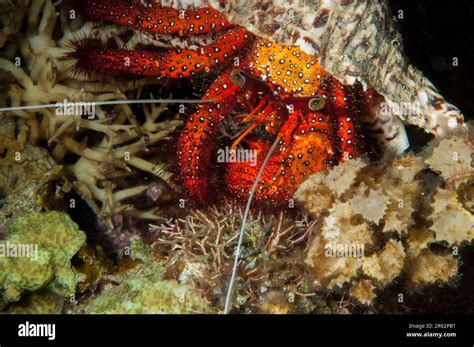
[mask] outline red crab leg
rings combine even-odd
[[[340,82],[330,76],[325,82],[325,84],[319,93],[324,93],[329,103],[329,107],[332,118],[335,119],[336,125],[336,147],[340,156],[341,162],[358,156],[358,152],[356,140],[356,131],[353,116],[352,107],[350,104],[349,96],[344,87]]]
[[[249,40],[252,36],[244,28],[236,27],[221,36],[211,44],[204,46],[197,50],[185,49],[179,49],[156,52],[143,50],[133,51],[121,49],[103,48],[97,40],[85,40],[80,42],[73,52],[68,55],[76,60],[74,69],[77,73],[86,75],[90,79],[106,74],[110,77],[121,79],[146,76],[160,76],[172,78],[183,78],[208,69],[219,63],[227,61],[229,57],[235,55]]]
[[[204,7],[196,10],[181,10],[170,8],[164,8],[156,6],[146,7],[141,4],[137,1],[113,0],[75,0],[75,7],[86,16],[92,19],[99,20],[103,20],[130,27],[141,31],[150,33],[186,36],[197,34],[203,34],[223,29],[230,25],[225,16],[213,9],[208,7]]]
[[[190,116],[178,141],[178,165],[183,185],[192,197],[200,202],[206,202],[208,199],[208,191],[209,169],[211,151],[213,142],[218,130],[218,124],[225,116],[231,112],[237,102],[235,95],[240,88],[231,81],[231,71],[229,70],[219,77],[209,88],[203,98],[210,99],[218,97],[222,100],[214,104],[200,104],[195,113]]]
[[[300,112],[294,112],[277,135],[281,139],[279,145],[265,167],[255,193],[255,199],[269,203],[286,205],[300,183],[310,175],[328,166],[333,155],[332,145],[330,140],[331,134],[330,118],[320,113],[301,114]],[[227,187],[237,196],[242,199],[248,198],[249,193],[263,161],[269,149],[268,145],[259,141],[254,141],[249,143],[249,148],[257,150],[258,154],[257,166],[253,166],[248,162],[237,162],[228,164],[225,179]],[[301,118],[305,119],[304,123],[298,122]]]

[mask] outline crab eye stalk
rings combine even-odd
[[[241,87],[245,84],[246,80],[245,76],[243,71],[241,70],[236,69],[231,72],[231,74],[230,78],[233,83],[238,86]]]
[[[325,106],[326,102],[325,98],[321,97],[318,96],[318,97],[311,98],[308,103],[309,110],[316,111],[322,110]]]

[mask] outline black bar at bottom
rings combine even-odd
[[[408,345],[423,345],[474,346],[474,323],[473,316],[461,315],[336,315],[297,315],[280,316],[258,315],[203,315],[173,316],[144,315],[130,316],[109,315],[105,316],[95,315],[2,315],[0,319],[0,343],[1,347],[18,344],[25,345],[39,344],[44,345],[103,344],[126,344],[137,345],[150,343],[161,345],[166,343],[179,344],[216,344],[239,343],[270,344],[305,344],[318,345],[322,344],[337,345],[347,344]],[[33,335],[43,331],[43,335],[47,335],[47,326],[38,326],[34,324],[55,324],[54,341],[51,335],[40,337],[18,335]]]

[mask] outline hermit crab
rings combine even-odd
[[[342,84],[320,66],[317,54],[307,54],[296,46],[287,46],[253,35],[244,28],[230,23],[221,13],[209,7],[182,10],[134,1],[100,1],[86,0],[72,2],[84,16],[93,20],[103,20],[128,27],[157,40],[170,39],[170,46],[166,48],[141,48],[133,50],[116,47],[108,47],[98,40],[83,38],[69,55],[75,61],[73,68],[75,72],[91,77],[107,74],[111,79],[133,79],[147,76],[162,79],[180,79],[211,71],[218,75],[202,97],[202,101],[188,117],[177,141],[177,161],[179,179],[187,193],[197,202],[206,202],[210,200],[209,178],[213,173],[211,162],[215,151],[215,143],[220,121],[231,116],[237,108],[241,111],[239,120],[250,124],[230,146],[234,151],[244,145],[256,153],[257,165],[246,162],[227,162],[224,177],[225,186],[233,195],[243,199],[247,198],[272,142],[255,136],[254,129],[263,128],[278,145],[263,169],[254,198],[266,203],[285,204],[302,181],[313,173],[342,161],[355,157],[365,150],[365,139],[361,124],[370,110],[367,105],[378,96],[373,90],[364,91],[359,83],[349,86]],[[178,36],[181,40],[179,47],[173,47],[171,41]]]

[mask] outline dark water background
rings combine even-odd
[[[446,99],[461,109],[466,119],[474,119],[474,72],[474,1],[468,0],[448,0],[442,1],[420,0],[390,0],[390,6],[394,15],[397,15],[399,10],[403,10],[404,18],[397,21],[404,43],[405,52],[412,64],[421,70],[434,84]],[[452,65],[453,57],[458,57],[459,65],[456,67]]]
[[[466,0],[447,0],[443,1],[415,0],[390,0],[390,6],[393,14],[397,15],[399,10],[403,10],[403,19],[397,20],[398,26],[402,35],[405,53],[412,64],[422,71],[434,84],[448,101],[459,107],[466,120],[474,120],[474,65],[474,1]],[[434,288],[411,298],[407,306],[411,308],[410,312],[427,313],[474,313],[474,273],[472,269],[474,265],[474,246],[468,246],[463,249],[461,268],[462,280],[459,287],[449,288]],[[421,146],[431,137],[414,127],[408,126],[407,131],[410,142],[415,148]],[[458,58],[458,66],[452,66],[453,56]]]

